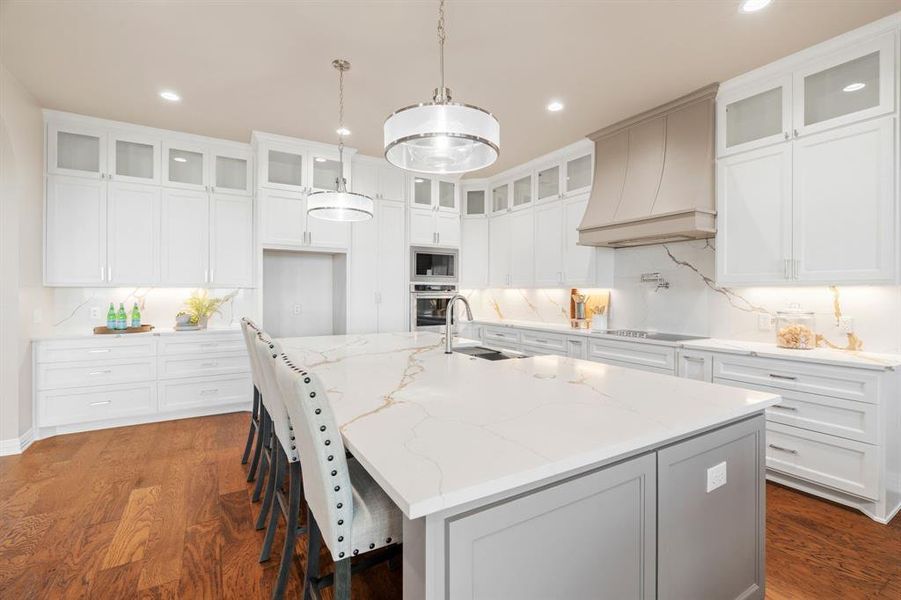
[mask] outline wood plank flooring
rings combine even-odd
[[[282,547],[280,531],[271,560],[263,565],[257,561],[263,534],[252,529],[260,505],[250,503],[250,490],[240,458],[247,429],[248,413],[231,414],[60,436],[37,442],[24,455],[0,458],[0,598],[139,598],[143,599],[200,598],[269,599]],[[767,490],[767,598],[773,600],[818,599],[901,599],[901,516],[885,527],[854,511],[770,483]],[[361,600],[401,598],[401,571],[381,565],[353,578],[353,598]],[[298,597],[297,571],[305,562],[302,544],[298,546],[287,597]],[[330,565],[323,553],[323,566]]]

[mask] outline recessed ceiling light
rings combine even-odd
[[[744,0],[741,5],[741,11],[745,13],[750,13],[759,11],[771,4],[772,0]]]
[[[564,107],[563,103],[558,101],[552,101],[546,107],[548,111],[552,112],[556,112],[561,111]]]
[[[175,157],[172,159],[176,162],[182,163],[186,163],[187,161],[188,160],[184,157]]]
[[[862,82],[856,82],[848,85],[843,88],[843,92],[855,92],[860,90],[866,87],[866,84]]]
[[[327,159],[322,157],[315,157],[315,162],[320,163],[326,162]]]
[[[350,130],[344,127],[342,127],[338,129],[337,128],[336,133],[340,136],[347,136],[351,134]]]
[[[164,90],[159,93],[160,97],[168,101],[173,102],[177,102],[181,100],[181,96],[177,93],[173,91],[169,90]]]
[[[420,178],[415,178],[414,181],[416,183],[423,183],[424,181],[424,179]]]

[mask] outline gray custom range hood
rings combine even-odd
[[[714,237],[715,227],[714,146],[715,100],[718,84],[713,84],[666,104],[588,135],[595,143],[595,171],[593,189],[579,229],[579,244],[593,246],[626,247]]]

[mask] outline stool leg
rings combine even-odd
[[[253,458],[251,462],[251,466],[248,473],[247,480],[249,482],[254,481],[261,458],[264,439],[264,429],[267,412],[266,413],[265,407],[260,404],[259,409],[257,433],[257,437],[255,447]]]
[[[334,578],[335,586],[333,596],[334,600],[350,600],[351,596],[351,562],[350,557],[334,562]]]
[[[267,491],[256,525],[258,530],[263,528],[268,513],[269,521],[259,560],[261,562],[267,561],[270,557],[275,534],[277,530],[280,512],[276,491],[282,484],[284,477],[284,469],[285,457],[280,451],[276,456]]]
[[[254,423],[258,422],[259,406],[259,392],[255,385],[254,387],[253,394],[253,406],[252,410],[251,423],[249,427],[248,436],[242,457],[241,464],[247,464],[251,449],[253,445],[254,435],[256,427],[255,427]]]
[[[300,467],[300,462],[290,462],[289,469],[289,497],[286,522],[285,540],[276,587],[273,592],[273,599],[278,600],[282,598],[286,586],[291,564],[293,559],[297,534],[300,503],[302,492],[302,483]]]
[[[252,496],[252,501],[255,502],[259,501],[263,487],[263,482],[268,472],[272,471],[270,463],[275,451],[275,446],[272,433],[272,422],[270,417],[266,416],[265,422],[263,423],[262,434],[266,447],[264,448],[260,459],[261,463],[259,473]]]
[[[307,563],[304,574],[303,600],[312,600],[312,592],[313,580],[319,578],[319,562],[321,542],[321,533],[311,511],[308,506],[307,512],[308,546],[307,559]]]

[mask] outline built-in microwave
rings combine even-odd
[[[456,284],[458,280],[458,251],[454,249],[444,249],[425,247],[416,247],[411,247],[410,265],[411,273],[410,282],[415,283],[427,283]]]

